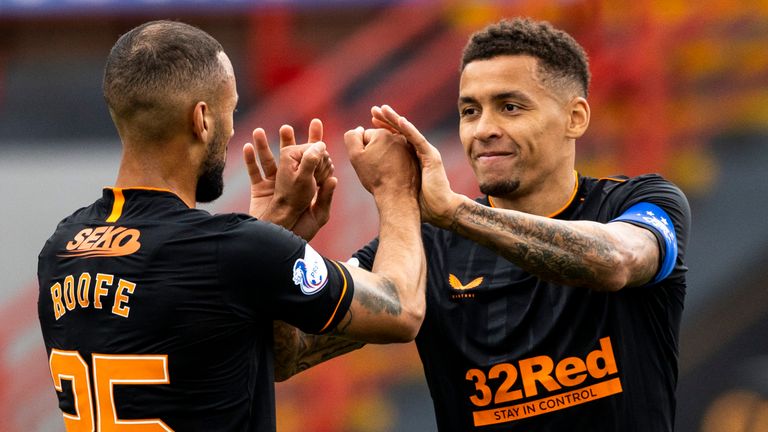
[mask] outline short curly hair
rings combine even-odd
[[[463,52],[460,70],[463,71],[469,63],[478,60],[485,60],[504,55],[528,55],[538,59],[538,64],[546,79],[552,80],[552,84],[559,86],[577,85],[582,97],[586,97],[588,93],[590,78],[588,57],[583,48],[567,33],[554,27],[547,21],[536,21],[526,18],[516,18],[509,20],[504,20],[490,25],[472,35]]]

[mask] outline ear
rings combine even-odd
[[[207,142],[209,138],[209,134],[211,133],[211,128],[210,109],[205,102],[201,101],[197,102],[193,110],[193,120],[192,118],[193,135],[202,142]]]
[[[590,108],[588,103],[584,97],[577,97],[572,99],[567,108],[569,116],[567,125],[566,126],[566,137],[574,139],[581,137],[584,134],[588,127],[590,119]]]

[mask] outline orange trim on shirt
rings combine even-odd
[[[548,218],[552,218],[563,212],[565,210],[571,205],[577,194],[578,190],[578,174],[576,170],[574,170],[574,187],[571,195],[565,205],[556,211],[547,216]]]
[[[597,180],[608,180],[618,182],[626,182],[627,180],[628,179],[624,179],[612,177],[602,177]]]
[[[122,188],[112,188],[114,199],[111,213],[106,220],[106,222],[114,223],[119,219],[122,213],[123,208],[125,200]]]
[[[320,329],[319,333],[323,333],[333,321],[338,310],[346,294],[348,282],[345,273],[338,263],[334,261],[331,262],[339,269],[342,276],[344,282],[341,295],[335,309],[330,318],[324,326]]]
[[[186,203],[180,196],[180,195],[173,191],[169,189],[163,188],[149,187],[135,186],[130,187],[105,187],[105,189],[125,191],[128,190],[142,190],[146,191],[165,192],[170,193],[174,195],[182,201]]]
[[[562,212],[570,206],[574,200],[577,194],[578,190],[578,174],[576,170],[574,170],[574,187],[571,195],[565,205],[564,205],[559,209],[545,217],[551,218],[556,216]],[[492,208],[497,208],[493,201],[492,197],[489,195],[488,197],[489,203]]]

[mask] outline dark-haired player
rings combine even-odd
[[[221,194],[226,148],[232,134],[237,94],[232,66],[219,43],[205,32],[180,22],[156,21],[139,26],[118,39],[108,58],[104,76],[104,94],[124,148],[115,187],[104,188],[103,197],[63,219],[39,255],[39,315],[53,381],[67,431],[274,431],[275,425],[273,378],[273,320],[279,319],[310,333],[329,333],[367,342],[412,341],[423,317],[425,268],[419,228],[417,166],[404,139],[393,141],[387,130],[364,134],[361,128],[347,133],[345,141],[362,183],[373,195],[380,212],[381,246],[374,274],[320,256],[301,238],[278,226],[240,214],[213,215],[195,208],[195,203],[214,200]],[[308,238],[326,221],[335,180],[322,137],[322,124],[312,121],[309,145],[294,146],[292,130],[282,129],[281,165],[265,164],[265,179],[252,171],[253,197],[263,219],[277,222]],[[253,132],[259,150],[246,146],[246,160],[267,149],[264,132]]]
[[[681,190],[654,173],[637,177],[592,178],[575,172],[575,142],[586,131],[591,116],[587,98],[590,77],[586,54],[572,37],[544,22],[515,19],[494,24],[473,35],[463,54],[458,104],[461,142],[484,196],[475,201],[451,191],[439,153],[410,122],[387,106],[373,108],[374,124],[403,134],[414,147],[422,169],[421,206],[424,244],[428,263],[427,314],[416,341],[432,397],[440,431],[672,431],[674,422],[679,327],[686,287],[684,253],[690,226],[690,209]],[[362,267],[370,268],[382,245],[376,240],[355,255]],[[316,360],[311,350],[296,357]]]

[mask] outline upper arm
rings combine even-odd
[[[221,264],[221,275],[228,294],[232,296],[230,303],[233,309],[254,320],[280,319],[309,333],[320,333],[332,330],[345,314],[354,294],[354,284],[346,269],[334,261],[325,259],[304,241],[286,230],[271,224],[255,221],[248,221],[230,232],[230,238],[220,244]]]
[[[622,269],[626,275],[626,282],[624,286],[631,287],[645,284],[652,280],[658,272],[660,257],[662,253],[659,243],[655,235],[648,228],[621,221],[615,221],[605,225],[607,230],[618,239],[624,251],[624,260],[622,260]]]
[[[672,273],[678,262],[681,241],[678,237],[678,232],[687,232],[687,222],[671,216],[664,208],[651,202],[642,201],[634,204],[611,222],[621,222],[608,224],[626,244],[627,248],[632,251],[635,258],[632,277],[627,285],[631,286],[640,285],[650,282],[655,283],[662,281]],[[684,214],[688,206],[686,201],[685,208],[676,214]]]

